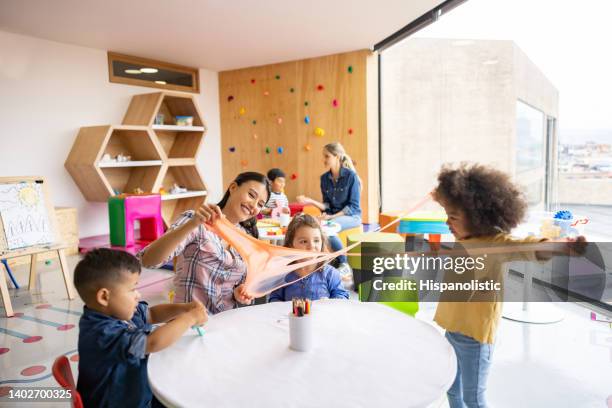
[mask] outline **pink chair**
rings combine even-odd
[[[110,236],[112,245],[131,246],[135,245],[134,226],[136,220],[140,221],[140,240],[152,242],[164,234],[164,226],[161,211],[161,197],[158,193],[149,195],[124,195],[110,198],[108,203],[109,207],[109,214]]]

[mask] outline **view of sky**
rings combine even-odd
[[[435,23],[418,32],[414,37],[431,38],[513,40],[540,69],[560,92],[559,130],[562,143],[569,140],[580,142],[588,140],[612,143],[612,53],[609,48],[609,41],[612,36],[612,25],[609,20],[612,10],[612,0],[561,1],[557,0],[469,0],[443,16]]]

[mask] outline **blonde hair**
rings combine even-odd
[[[343,146],[338,142],[332,142],[324,146],[324,149],[331,154],[339,158],[341,167],[344,167],[356,173],[357,172],[352,159],[346,152]]]
[[[360,191],[363,187],[362,179],[360,178],[354,165],[354,162],[350,156],[346,152],[343,146],[338,142],[332,142],[324,146],[324,149],[331,154],[339,158],[341,166],[353,171],[356,175],[359,182]]]

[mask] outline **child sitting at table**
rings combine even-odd
[[[280,168],[273,168],[268,171],[267,176],[271,185],[271,193],[265,207],[261,212],[264,215],[269,216],[274,208],[288,208],[288,198],[283,192],[286,182],[286,175]]]
[[[434,199],[444,208],[448,217],[447,225],[459,244],[464,248],[475,245],[481,248],[493,245],[499,250],[497,255],[485,257],[483,272],[501,282],[505,261],[541,261],[549,259],[554,252],[564,253],[570,249],[579,251],[584,242],[584,237],[559,244],[551,251],[518,250],[521,243],[540,243],[546,239],[534,237],[518,239],[511,236],[509,232],[520,223],[526,213],[527,205],[519,188],[512,183],[509,176],[498,170],[478,164],[472,165],[464,164],[457,168],[444,167],[438,175],[438,185],[433,192]],[[454,349],[457,357],[457,375],[447,394],[450,407],[486,407],[485,394],[486,386],[496,334],[501,315],[502,303],[498,293],[494,291],[465,291],[463,301],[444,301],[441,297],[434,319],[436,323],[446,330],[446,337]],[[452,279],[458,276],[469,276],[468,272],[457,272],[450,270],[448,278]]]
[[[77,264],[74,275],[74,284],[85,305],[79,324],[78,350],[79,354],[79,371],[77,388],[85,407],[105,406],[147,407],[157,403],[150,390],[147,377],[148,354],[160,351],[176,342],[189,327],[203,325],[207,320],[206,308],[199,302],[184,304],[165,304],[148,307],[147,302],[140,301],[140,295],[136,288],[141,270],[139,260],[127,252],[108,249],[97,249],[90,252]],[[168,322],[154,330],[152,324]]]
[[[289,283],[301,278],[303,279],[273,291],[269,297],[269,302],[280,301],[288,301],[294,298],[304,298],[315,300],[326,298],[348,299],[349,293],[343,288],[339,272],[337,269],[328,264],[314,273],[312,273],[320,267],[319,263],[302,268],[290,273],[286,279]],[[327,247],[326,238],[322,231],[319,221],[310,215],[306,214],[299,214],[293,218],[287,229],[284,246],[286,247],[318,252],[326,251]]]

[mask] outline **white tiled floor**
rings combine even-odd
[[[608,324],[590,321],[590,310],[575,304],[557,304],[566,317],[560,322],[548,325],[532,325],[502,319],[489,381],[488,396],[490,405],[496,407],[606,407],[606,400],[612,393],[612,329]],[[62,353],[73,359],[72,367],[76,377],[78,321],[82,306],[81,300],[68,301],[57,268],[57,261],[49,265],[40,265],[40,282],[32,294],[25,289],[10,291],[16,312],[24,313],[24,317],[0,318],[0,349],[9,348],[8,352],[0,353],[0,394],[9,387],[26,386],[56,386],[50,372],[52,361]],[[145,300],[152,304],[166,301],[168,292],[171,288],[171,273],[164,270],[144,270],[139,286]],[[422,304],[417,318],[431,322],[435,309],[434,304]],[[14,271],[20,284],[27,284],[27,268],[19,267]],[[19,334],[27,336],[43,336],[39,341],[25,344]],[[0,397],[0,406],[25,406],[9,403],[6,397]],[[76,327],[63,331],[58,326],[72,324]],[[69,263],[73,267],[79,259],[70,256]],[[446,401],[440,401],[439,406],[447,406]],[[35,404],[41,407],[53,404]],[[40,319],[33,322],[30,318]]]

